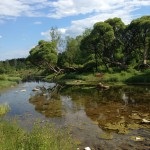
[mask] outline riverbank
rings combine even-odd
[[[76,146],[75,142],[71,136],[71,135],[68,129],[67,128],[63,129],[59,129],[57,128],[53,125],[49,123],[45,124],[40,124],[40,122],[35,122],[32,130],[33,131],[29,132],[26,131],[18,125],[17,120],[11,119],[13,120],[7,121],[3,120],[3,116],[9,111],[9,106],[6,104],[2,104],[4,105],[0,105],[0,140],[1,138],[0,145],[0,149],[11,149],[15,150],[22,149],[30,149],[43,150],[47,149],[58,150],[63,149],[67,150],[76,149],[77,145]]]
[[[31,71],[26,72],[19,76],[20,75],[14,76],[16,75],[8,75],[4,74],[0,75],[0,89],[13,86],[15,85],[22,80],[31,80],[33,81],[35,76],[35,80],[40,80],[50,82],[56,82],[60,84],[67,85],[85,85],[94,86],[101,82],[101,83],[109,85],[150,85],[150,70],[143,71],[129,70],[127,71],[115,72],[109,73],[111,72],[101,73],[77,73],[75,72],[65,73],[57,75],[55,73],[51,74],[46,74],[45,76],[42,71],[37,73],[37,71],[31,74]]]
[[[1,121],[0,124],[0,135],[1,139],[0,144],[0,149],[11,149],[15,150],[22,149],[29,150],[27,149],[44,150],[49,150],[47,149],[56,150],[64,149],[67,150],[76,149],[77,146],[76,146],[67,129],[59,129],[55,128],[52,124],[48,124],[42,125],[40,123],[35,124],[32,131],[28,133],[28,132],[18,126],[19,125],[15,123],[15,120],[13,124],[12,122],[10,123],[6,121]]]
[[[2,89],[8,87],[14,86],[21,81],[21,78],[17,76],[15,76],[3,74],[1,75],[0,76],[0,89]]]
[[[136,84],[141,85],[149,85],[150,83],[150,70],[144,71],[144,72],[133,70],[129,71],[123,71],[116,73],[81,73],[83,74],[75,73],[77,72],[63,74],[56,76],[56,74],[52,74],[45,77],[44,80],[49,82],[52,81],[62,84],[69,85],[96,85],[100,82],[105,83],[103,84],[114,85],[123,85],[128,84],[132,85]]]

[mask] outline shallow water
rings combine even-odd
[[[150,87],[140,86],[128,86],[112,87],[108,90],[101,90],[94,87],[88,87],[80,86],[60,88],[57,90],[59,88],[51,88],[57,86],[53,83],[39,82],[28,82],[17,85],[19,86],[0,92],[0,103],[8,103],[11,108],[10,112],[6,116],[5,118],[16,117],[21,125],[26,128],[30,128],[35,120],[40,119],[42,123],[46,122],[50,122],[54,123],[57,127],[69,127],[71,132],[73,136],[76,140],[81,148],[87,146],[92,147],[96,149],[104,149],[108,150],[117,149],[148,149],[150,145],[150,124],[141,124],[142,118],[150,119]],[[145,140],[141,141],[135,141],[132,139],[139,136]],[[41,87],[45,87],[44,89],[33,91],[34,87],[38,88]]]

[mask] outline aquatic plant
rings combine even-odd
[[[110,133],[105,132],[105,133],[99,135],[99,138],[107,140],[112,140],[113,139],[113,135]]]
[[[4,104],[0,104],[0,116],[2,116],[6,114],[10,109],[9,105],[6,103]]]

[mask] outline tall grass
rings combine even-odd
[[[2,116],[8,112],[10,108],[8,104],[1,104],[0,107],[0,150],[71,150],[76,149],[76,145],[74,140],[73,140],[69,131],[67,128],[61,129],[56,128],[54,125],[48,123],[43,125],[44,124],[36,123],[34,124],[33,129],[29,132],[30,131],[26,131],[19,127],[16,121],[11,120],[11,122],[9,121],[4,121],[2,118]]]
[[[0,76],[0,80],[4,80],[17,82],[18,81],[22,79],[20,77],[11,75],[10,77],[10,75],[2,74]]]
[[[0,104],[0,116],[2,116],[6,114],[10,109],[9,105],[7,104]]]
[[[141,74],[140,72],[134,70],[130,71],[132,70],[127,70],[129,71],[124,72],[126,71],[122,71],[119,73],[114,73],[110,74],[106,73],[103,80],[105,82],[114,82],[115,83],[120,82],[125,83],[128,79]]]
[[[30,132],[25,131],[22,129],[16,124],[15,123],[11,124],[5,121],[1,121],[3,122],[0,122],[0,149],[3,150],[71,150],[76,149],[76,146],[68,130],[69,129],[58,129],[53,126],[54,125],[47,124],[43,125],[39,124],[35,124],[32,131]]]
[[[17,84],[21,79],[20,77],[11,75],[10,77],[10,75],[2,74],[0,76],[0,88],[2,88],[9,87],[9,86]]]
[[[126,82],[133,83],[137,83],[150,84],[150,69],[148,70],[143,71],[145,72],[141,72],[141,73],[131,77],[126,80]]]

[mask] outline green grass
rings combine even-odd
[[[6,114],[10,109],[9,105],[7,104],[0,104],[0,116],[2,116]]]
[[[115,73],[104,73],[103,77],[99,77],[92,73],[84,73],[80,74],[76,73],[71,73],[59,75],[56,79],[56,83],[57,82],[70,85],[87,85],[85,84],[91,85],[95,85],[100,82],[109,83],[114,85],[114,84],[116,85],[132,83],[149,84],[150,82],[150,70],[147,70],[143,72],[132,69],[128,69],[127,71],[123,71]]]
[[[124,73],[114,73],[110,74],[106,73],[103,80],[105,82],[115,82],[113,83],[120,82],[125,82],[126,80],[127,79],[133,75],[131,74],[126,73],[122,72]]]
[[[12,85],[16,85],[18,83],[11,81],[9,81],[5,80],[7,81],[3,80],[5,81],[0,80],[0,89],[12,86]]]
[[[0,149],[3,150],[72,150],[77,148],[75,147],[77,147],[68,130],[69,129],[58,129],[56,128],[52,125],[48,124],[42,125],[39,123],[40,124],[35,124],[31,132],[28,132],[22,129],[15,123],[10,123],[5,121],[1,121],[0,124]]]
[[[76,149],[77,145],[76,146],[75,142],[71,136],[71,135],[68,129],[66,128],[63,129],[57,128],[53,125],[49,123],[45,124],[35,123],[31,131],[29,132],[24,130],[18,126],[17,122],[12,120],[8,122],[0,118],[0,150],[69,150]],[[0,104],[0,117],[1,117],[6,114],[9,110],[10,109],[8,105],[6,104]]]
[[[143,72],[137,71],[133,69],[132,70],[122,71],[119,73],[107,73],[105,74],[102,82],[104,82],[116,84],[124,83],[125,84],[150,84],[150,70],[147,70]]]
[[[57,76],[56,81],[56,82],[69,85],[93,85],[97,84],[100,80],[100,78],[95,76],[93,73],[81,73],[83,74],[75,73],[66,73],[68,74],[64,74]]]
[[[0,77],[0,90],[2,88],[9,87],[9,86],[17,84],[21,79],[20,77],[11,75],[1,74]]]
[[[141,72],[141,73],[131,77],[126,80],[127,83],[141,84],[150,84],[150,70],[145,70],[147,71]]]
[[[116,83],[126,83],[126,82],[128,79],[141,74],[141,72],[135,71],[130,72],[132,71],[122,71],[119,73],[113,73],[109,74],[111,73],[106,73],[104,77],[103,82]]]

